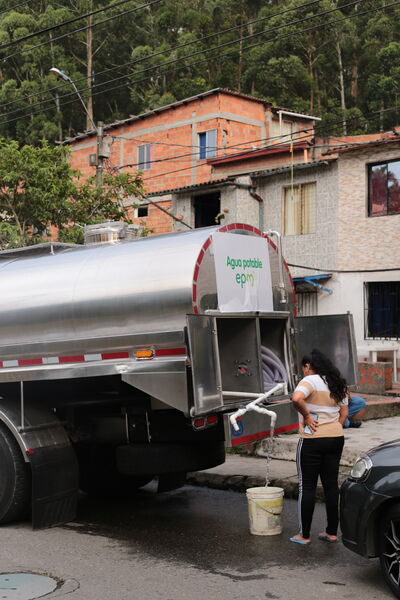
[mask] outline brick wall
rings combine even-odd
[[[334,162],[328,166],[324,166],[297,171],[294,175],[294,183],[298,184],[316,182],[316,232],[307,235],[289,236],[282,236],[283,254],[287,262],[324,269],[337,269],[337,227],[338,221],[337,200],[337,166]],[[282,209],[284,187],[292,185],[290,173],[286,173],[258,179],[257,193],[265,200],[264,213],[264,228],[283,232]],[[308,270],[291,268],[292,276],[303,276],[312,273]]]
[[[220,91],[204,96],[199,96],[163,109],[152,111],[104,131],[110,143],[111,155],[104,168],[120,168],[121,172],[137,170],[139,144],[151,144],[151,168],[142,172],[146,193],[151,194],[203,183],[221,177],[220,173],[212,172],[212,167],[198,157],[198,134],[212,129],[217,129],[217,157],[262,146],[269,135],[272,115],[269,103],[253,98]],[[96,154],[96,136],[77,140],[71,143],[71,166],[81,171],[84,177],[95,175],[95,167],[89,167],[89,154]],[[240,216],[258,225],[259,217],[254,198],[246,205],[248,193],[238,195],[240,206],[231,208],[233,195],[224,192],[224,205],[229,206],[230,215],[227,219]],[[172,230],[175,226],[170,218],[154,207],[149,209],[146,225],[157,233]],[[190,197],[183,200],[183,212],[192,219]],[[158,200],[165,209],[171,207],[171,196],[164,205],[164,199]],[[182,213],[178,199],[173,206],[177,213]],[[297,128],[309,126],[309,120],[305,123],[299,121]]]
[[[378,217],[368,217],[368,164],[393,159],[400,159],[400,149],[381,146],[344,154],[339,157],[339,187],[338,204],[340,216],[340,226],[338,230],[338,267],[345,270],[393,268],[399,266],[400,242],[399,230],[400,226],[400,215],[394,215]]]
[[[134,171],[137,167],[139,145],[148,143],[152,144],[151,158],[153,162],[149,170],[144,171],[143,176],[146,192],[152,193],[209,181],[211,177],[211,167],[198,157],[198,134],[213,129],[217,129],[218,156],[233,151],[229,147],[238,145],[238,151],[242,148],[241,143],[264,139],[266,135],[265,103],[259,101],[221,93],[190,101],[164,111],[149,113],[144,117],[104,132],[112,141],[109,165],[113,167],[123,167],[121,171]],[[85,138],[72,143],[71,165],[82,172],[85,177],[93,175],[96,169],[88,166],[89,155],[96,152],[96,140],[94,135],[91,139]]]

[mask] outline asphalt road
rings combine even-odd
[[[281,599],[288,600],[333,598],[337,599],[358,598],[365,600],[394,598],[381,579],[378,561],[368,561],[349,552],[341,544],[329,545],[315,539],[309,547],[303,547],[290,543],[288,539],[296,530],[296,501],[285,500],[283,519],[284,531],[282,535],[263,537],[249,535],[246,498],[244,494],[187,486],[174,492],[157,495],[151,484],[130,500],[110,501],[81,498],[77,522],[42,531],[32,531],[27,523],[1,527],[0,573],[20,571],[48,574],[60,580],[60,588],[45,598],[66,597],[75,600],[241,600]],[[312,535],[324,529],[324,505],[317,505]]]

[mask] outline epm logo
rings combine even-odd
[[[231,257],[228,254],[227,259],[226,266],[231,268],[233,270],[239,269],[242,271],[236,273],[235,278],[236,283],[242,288],[247,285],[254,287],[254,282],[255,278],[253,273],[246,272],[246,269],[262,269],[263,265],[261,260],[257,258],[238,259]]]

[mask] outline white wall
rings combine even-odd
[[[400,357],[400,343],[396,340],[377,340],[365,339],[364,326],[364,283],[377,281],[381,282],[388,281],[400,281],[400,271],[359,273],[347,273],[333,274],[333,278],[324,284],[334,292],[330,295],[325,293],[319,293],[318,304],[318,314],[337,314],[349,311],[353,316],[355,335],[358,355],[358,359],[371,358],[369,351],[381,349],[378,355],[386,358],[392,360],[392,349],[397,351],[397,361]]]

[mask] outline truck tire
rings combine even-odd
[[[11,433],[4,425],[0,424],[0,524],[8,523],[27,516],[31,497],[31,477],[29,465],[25,463],[20,449],[17,442]]]
[[[400,504],[395,504],[387,512],[380,523],[379,532],[379,554],[381,569],[385,580],[395,595],[400,599]]]

